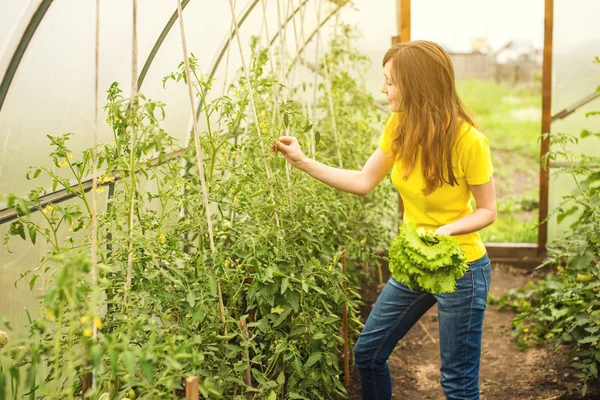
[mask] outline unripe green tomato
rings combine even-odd
[[[106,392],[102,394],[99,398],[99,400],[110,400],[110,394]]]
[[[122,382],[128,382],[130,380],[130,376],[129,374],[125,374],[121,379]]]
[[[578,273],[577,276],[577,280],[581,282],[589,282],[593,279],[593,275],[592,274],[588,274]]]
[[[135,400],[136,398],[136,394],[134,390],[132,389],[130,389],[127,394],[128,394],[128,398],[131,400]]]

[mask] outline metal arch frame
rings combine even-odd
[[[221,48],[216,59],[211,68],[208,79],[213,78],[228,47],[230,46],[232,41],[235,36],[235,29],[232,29],[227,37],[223,41]],[[268,47],[271,47],[281,32],[300,10],[303,7],[311,0],[303,0],[288,17],[281,27],[273,37]],[[238,22],[239,26],[241,26],[253,8],[257,5],[259,0],[253,0],[253,2],[247,11]],[[199,104],[196,113],[196,117],[199,117],[201,108],[201,104]],[[330,1],[335,3],[335,0],[328,0]]]
[[[178,18],[178,13],[176,9],[175,11],[165,26],[155,43],[147,58],[145,63],[138,77],[137,84],[138,91],[143,83],[145,79],[147,73],[150,67],[168,34]],[[182,0],[181,5],[183,11],[188,4],[192,0]]]
[[[328,0],[338,6],[325,18],[319,23],[316,28],[303,43],[286,74],[286,78],[290,72],[293,65],[301,59],[300,55],[308,44],[314,37],[317,33],[333,16],[341,10],[342,6],[346,4],[335,0]],[[299,11],[309,0],[306,0],[300,4],[288,18],[281,28],[284,29],[291,20]],[[281,31],[280,29],[274,36],[269,44],[269,48],[274,44],[277,38]],[[241,122],[239,120],[234,130],[237,130]]]
[[[321,28],[336,14],[340,11],[343,4],[339,4],[326,18],[325,17],[317,27],[305,41],[302,46],[298,51],[298,53],[290,65],[287,72],[286,77],[290,74],[292,70],[295,65],[295,63],[301,60],[300,54],[302,54],[304,50],[312,40]]]
[[[1,111],[14,77],[27,48],[32,38],[53,1],[54,0],[43,0],[42,2],[32,16],[28,25],[25,30],[13,55],[9,63],[1,83],[0,84],[0,111]]]
[[[15,74],[31,39],[35,33],[53,0],[43,0],[31,19],[29,24],[12,58],[0,88],[0,111]],[[177,11],[169,20],[160,34],[147,58],[143,68],[138,78],[138,89],[140,88],[151,65],[156,55],[160,49],[166,37],[177,20]],[[77,197],[63,189],[45,195],[39,198],[41,207],[51,203],[59,203]],[[220,51],[211,69],[211,77],[215,74],[225,52],[233,39],[235,32],[231,31],[228,38],[224,42]],[[15,209],[4,208],[0,210],[0,225],[16,219],[18,215]],[[238,21],[240,27],[260,0],[253,0]],[[309,0],[304,0],[300,4],[288,18],[283,25],[283,30],[292,19]],[[328,0],[338,6],[334,11],[325,21],[340,10],[342,4],[335,0]],[[83,182],[85,192],[91,190],[91,180]],[[270,44],[271,47],[282,30],[279,30],[274,36]],[[182,0],[182,8],[188,5],[191,0]],[[177,157],[181,155],[180,151],[168,155]],[[313,37],[323,24],[321,24],[310,37],[309,40]],[[38,209],[33,207],[29,211],[34,213]],[[114,182],[108,185],[112,188]],[[157,159],[150,162],[155,163]],[[198,107],[198,114],[201,108]],[[11,74],[7,73],[10,69]]]

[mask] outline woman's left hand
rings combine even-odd
[[[448,225],[445,225],[441,226],[434,231],[434,234],[438,234],[444,236],[451,236],[452,234],[452,232]]]

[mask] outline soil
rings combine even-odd
[[[588,393],[585,397],[581,396],[582,381],[572,375],[576,372],[570,366],[571,359],[566,348],[560,348],[556,352],[552,346],[519,350],[510,335],[512,319],[517,315],[513,312],[500,310],[493,305],[488,307],[484,321],[480,377],[481,399],[486,400],[545,400],[600,399],[600,383],[590,381]],[[410,400],[445,399],[439,381],[440,377],[439,368],[440,364],[438,340],[437,306],[433,306],[399,343],[389,359],[389,366],[393,381],[393,398]],[[538,279],[546,272],[534,272],[501,264],[492,264],[492,280],[490,293],[496,296],[504,295],[512,288],[523,287],[528,281]],[[364,322],[383,285],[364,285],[361,291],[365,305],[362,311],[362,317]],[[361,398],[357,370],[353,369],[349,394],[350,399],[356,400]]]

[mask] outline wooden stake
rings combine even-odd
[[[227,329],[225,317],[224,306],[223,298],[221,289],[220,280],[217,280],[217,285],[219,301],[220,311],[221,320],[223,324],[224,328],[224,335],[227,335]]]
[[[186,400],[198,400],[199,398],[199,379],[196,375],[192,377],[188,377],[186,380]]]
[[[85,373],[82,377],[82,400],[86,400],[86,394],[89,389],[92,388],[93,381],[93,377],[91,373]]]
[[[251,369],[248,360],[248,368],[243,371],[243,378],[244,382],[248,387],[252,387]],[[250,340],[249,339],[248,331],[244,320],[239,322],[241,332],[246,341]],[[242,346],[242,350],[245,357],[249,358],[248,350],[246,346]],[[248,400],[253,400],[253,392],[248,392],[246,396]]]
[[[348,316],[348,305],[346,300],[343,306],[343,328],[344,350],[344,384],[347,389],[350,385],[350,378],[349,355],[349,339]],[[346,278],[346,252],[345,247],[342,247],[342,272]],[[343,282],[343,287],[344,295],[347,295],[347,283],[345,279]]]

